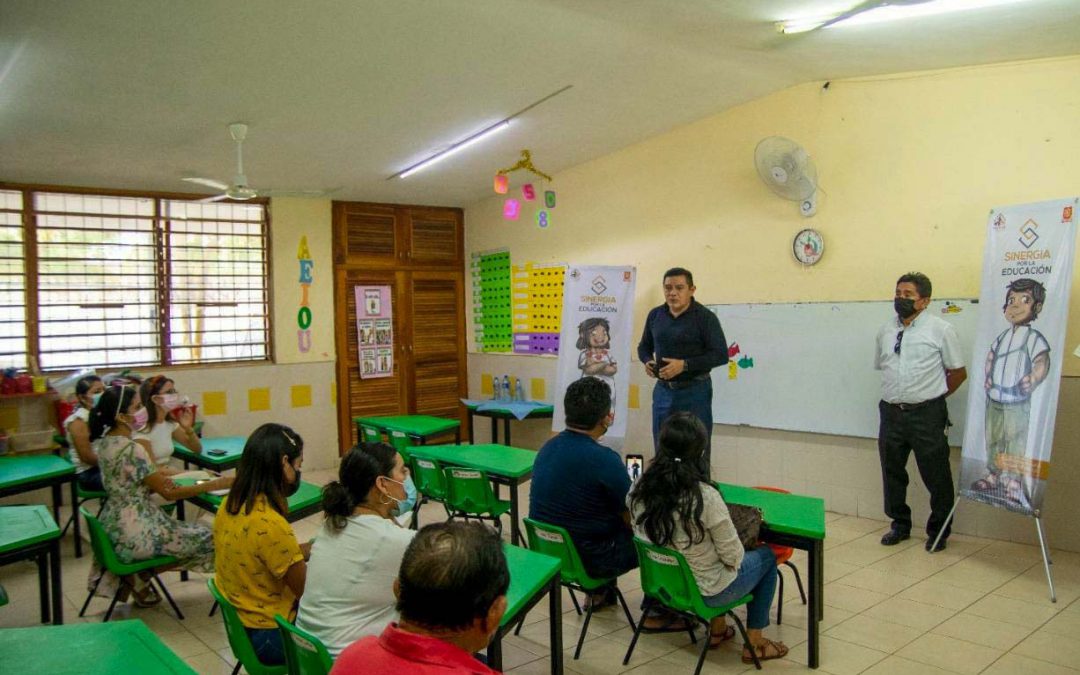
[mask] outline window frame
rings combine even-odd
[[[223,200],[219,203],[245,205],[257,204],[263,207],[263,230],[265,270],[266,324],[265,358],[173,363],[171,359],[170,297],[171,287],[169,265],[172,257],[168,241],[172,221],[164,215],[163,201],[196,201],[207,198],[205,194],[16,183],[0,181],[0,190],[20,192],[22,196],[21,209],[24,263],[24,299],[26,331],[26,356],[28,365],[40,364],[41,347],[39,289],[40,274],[38,252],[37,212],[34,203],[34,195],[42,193],[78,194],[87,196],[140,198],[153,200],[155,288],[157,311],[157,359],[152,363],[116,367],[186,369],[275,364],[272,228],[270,200],[264,197],[245,201]],[[70,367],[41,369],[46,372],[69,372]]]

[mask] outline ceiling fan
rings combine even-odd
[[[247,123],[236,122],[229,125],[229,133],[236,144],[237,160],[237,168],[231,185],[215,179],[200,177],[183,177],[183,181],[212,188],[220,191],[220,194],[200,200],[200,202],[215,202],[229,199],[239,201],[251,200],[257,197],[279,196],[318,197],[329,194],[330,190],[285,191],[256,189],[248,185],[247,178],[244,172],[242,147],[248,131]]]

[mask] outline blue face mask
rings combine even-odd
[[[406,498],[403,500],[399,500],[388,494],[388,496],[396,502],[395,506],[391,511],[391,515],[395,517],[399,517],[412,511],[417,501],[417,492],[411,476],[408,476],[404,482],[396,481],[388,477],[383,476],[388,480],[402,485],[406,493]]]
[[[100,399],[104,392],[97,392],[91,396],[91,409],[97,406],[100,400]]]

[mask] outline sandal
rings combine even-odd
[[[151,584],[144,582],[143,585],[132,590],[131,597],[136,607],[143,608],[153,607],[161,602],[161,598]]]
[[[614,591],[606,589],[598,592],[589,594],[586,598],[584,605],[585,610],[591,608],[595,610],[602,609],[609,606],[613,606],[618,602]]]
[[[642,633],[650,633],[684,632],[690,629],[690,624],[682,617],[672,614],[666,614],[659,616],[653,616],[643,619]]]
[[[712,650],[718,649],[724,642],[732,640],[735,636],[736,632],[734,626],[727,625],[722,633],[718,634],[710,634],[710,640],[709,649]]]
[[[762,638],[762,642],[754,647],[748,644],[744,644],[744,648],[742,654],[742,662],[745,664],[753,664],[754,660],[749,650],[753,648],[757,655],[758,661],[764,661],[782,658],[788,654],[789,648],[782,642],[775,642],[766,638]]]

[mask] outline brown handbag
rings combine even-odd
[[[763,514],[761,508],[737,504],[727,504],[730,516],[739,538],[746,550],[752,550],[759,545],[760,531],[763,521]]]

